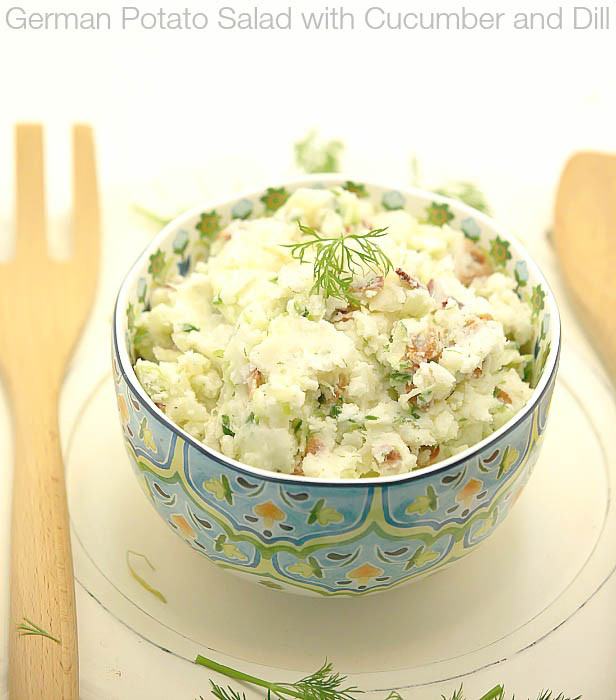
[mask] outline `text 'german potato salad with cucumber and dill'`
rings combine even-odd
[[[387,211],[350,191],[337,187],[329,189],[299,188],[274,215],[251,220],[235,220],[217,235],[206,262],[199,262],[187,277],[172,278],[153,292],[151,307],[135,319],[145,341],[137,346],[136,376],[150,397],[171,420],[201,442],[242,463],[276,472],[328,479],[370,477],[400,474],[441,461],[480,441],[509,420],[529,400],[532,390],[522,377],[530,357],[521,351],[531,338],[531,308],[515,294],[515,281],[504,273],[494,272],[487,255],[458,229],[421,222],[403,210]]]

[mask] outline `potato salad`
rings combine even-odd
[[[136,376],[154,403],[178,426],[204,444],[247,465],[281,473],[328,479],[372,477],[400,474],[431,465],[470,447],[503,425],[527,402],[533,390],[522,378],[531,357],[524,352],[532,336],[531,309],[515,292],[515,280],[493,268],[488,255],[472,240],[448,223],[438,226],[421,221],[402,209],[388,211],[344,188],[303,188],[295,191],[273,215],[234,221],[216,235],[205,261],[197,263],[188,275],[171,278],[152,292],[151,305],[134,320],[144,339],[137,347]],[[367,240],[379,251],[372,265],[360,257]],[[329,242],[338,240],[330,260]]]

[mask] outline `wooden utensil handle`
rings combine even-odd
[[[12,513],[10,626],[9,641],[9,688],[11,700],[48,700],[65,699],[78,700],[78,661],[73,571],[63,462],[60,447],[57,414],[57,392],[50,390],[49,383],[37,383],[31,379],[29,387],[20,387],[19,393],[12,391],[15,429],[15,466]],[[17,628],[22,624],[29,627],[40,626],[50,637]]]
[[[602,359],[613,382],[616,386],[616,283],[615,279],[616,261],[616,155],[588,152],[580,152],[571,157],[564,169],[557,192],[555,212],[554,243],[569,291],[572,295],[588,338]]]

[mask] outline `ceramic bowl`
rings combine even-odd
[[[258,584],[275,590],[326,596],[350,596],[385,590],[441,568],[468,554],[496,530],[518,498],[538,458],[556,376],[560,346],[560,324],[557,305],[543,275],[522,246],[486,216],[458,202],[415,189],[386,187],[337,176],[314,176],[196,207],[175,219],[160,232],[134,264],[119,290],[113,319],[113,371],[123,437],[136,476],[156,511],[192,548],[220,566]],[[533,361],[526,369],[534,393],[525,407],[491,436],[452,458],[408,474],[389,477],[329,481],[273,473],[241,464],[201,444],[169,420],[142,389],[133,370],[133,344],[138,331],[134,325],[135,313],[148,306],[151,289],[171,271],[184,276],[205,253],[202,238],[216,235],[228,222],[272,213],[300,186],[319,187],[341,185],[390,209],[404,209],[439,226],[449,221],[485,249],[495,268],[515,276],[518,295],[530,302],[534,326]]]

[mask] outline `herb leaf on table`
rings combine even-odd
[[[474,183],[466,181],[460,181],[451,183],[433,190],[434,193],[461,201],[483,213],[490,214],[490,210],[484,194]]]
[[[19,632],[20,636],[39,636],[47,638],[58,644],[61,644],[61,640],[51,634],[29,619],[24,617],[22,622],[17,624],[16,627]]]
[[[318,670],[294,683],[272,682],[247,674],[199,655],[194,662],[235,680],[261,687],[267,690],[266,700],[289,700],[289,698],[298,698],[302,700],[356,700],[363,691],[354,686],[345,687],[348,678],[334,671],[332,663],[326,660]],[[240,693],[229,686],[224,688],[210,680],[212,695],[220,700],[247,700],[245,693]],[[504,686],[497,685],[477,700],[506,700]],[[554,695],[552,691],[541,691],[536,700],[581,700],[581,695],[572,698],[562,693]],[[462,685],[448,698],[442,694],[440,700],[467,700]],[[392,690],[384,700],[406,700],[398,691]],[[514,695],[510,700],[516,700]],[[202,695],[199,700],[204,700]],[[408,700],[413,700],[409,695]]]
[[[282,700],[290,698],[298,698],[302,700],[356,700],[356,695],[362,692],[355,687],[342,687],[347,678],[334,671],[331,663],[326,660],[318,670],[294,683],[271,682],[240,672],[199,655],[194,662],[219,672],[229,677],[265,688],[268,692],[267,697]],[[225,689],[210,680],[212,688],[212,694],[220,700],[245,700],[245,694],[241,695],[230,687]]]
[[[340,140],[331,140],[323,143],[319,143],[316,130],[312,130],[307,134],[305,138],[294,145],[295,159],[297,166],[307,173],[332,173],[339,172],[340,168],[340,156],[344,150],[345,146]]]

